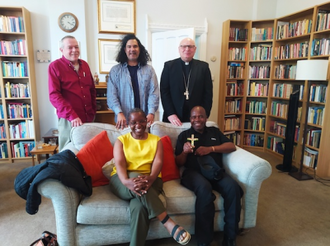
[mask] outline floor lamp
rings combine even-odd
[[[306,110],[304,124],[303,137],[303,141],[301,155],[300,166],[297,172],[289,172],[289,175],[295,178],[300,181],[301,180],[305,180],[312,179],[312,177],[304,173],[303,172],[304,155],[306,142],[307,130],[308,114],[309,108],[310,88],[313,81],[327,81],[328,64],[328,60],[301,60],[297,62],[296,80],[308,80],[307,93],[307,97]]]

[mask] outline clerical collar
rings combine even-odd
[[[185,65],[189,65],[189,62],[185,62]]]

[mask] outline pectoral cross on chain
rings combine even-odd
[[[186,98],[186,100],[189,100],[189,91],[187,89],[184,93],[184,94]]]
[[[197,139],[199,138],[195,138],[193,133],[190,138],[187,138],[187,140],[191,141],[191,146],[194,147],[194,142],[199,140]]]

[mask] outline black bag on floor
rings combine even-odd
[[[57,237],[57,235],[48,231],[44,231],[42,234],[42,236],[31,244],[30,246],[58,246]]]

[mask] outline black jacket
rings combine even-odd
[[[163,120],[165,122],[169,122],[167,117],[175,113],[182,122],[190,122],[190,110],[196,106],[201,106],[205,109],[207,117],[209,117],[212,106],[213,94],[213,87],[210,70],[208,63],[198,60],[193,59],[191,62],[191,73],[189,89],[189,99],[188,104],[189,110],[184,115],[184,108],[185,98],[184,94],[185,90],[182,67],[181,62],[182,62],[181,57],[177,59],[165,62],[160,81],[160,89],[162,104],[164,109]]]
[[[44,162],[38,165],[23,169],[17,176],[14,184],[16,193],[21,197],[26,200],[26,209],[27,213],[34,214],[38,212],[38,208],[41,202],[41,196],[37,190],[38,185],[43,181],[47,179],[56,179],[62,182],[62,184],[75,189],[79,192],[86,196],[90,196],[92,193],[92,186],[91,177],[86,174],[82,165],[74,153],[68,149],[52,156]]]

